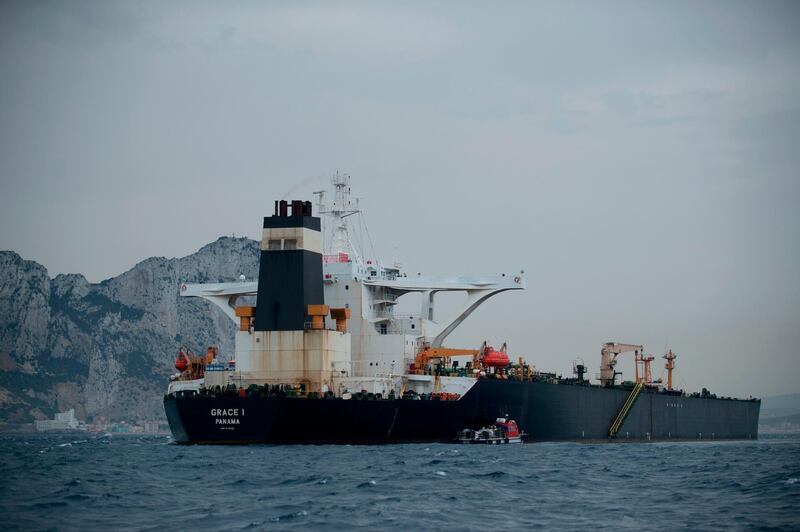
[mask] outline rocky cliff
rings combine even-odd
[[[82,275],[72,274],[50,278],[45,268],[10,251],[0,251],[0,425],[13,426],[52,416],[54,412],[74,408],[81,420],[131,421],[163,418],[162,398],[179,347],[184,344],[201,353],[209,345],[219,345],[221,353],[232,353],[235,325],[218,308],[200,299],[179,297],[180,282],[222,282],[238,280],[240,274],[256,279],[258,270],[258,243],[249,239],[223,237],[185,258],[149,258],[121,275],[96,284],[89,283]]]

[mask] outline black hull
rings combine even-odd
[[[508,413],[528,435],[527,441],[611,441],[756,439],[761,402],[676,396],[644,392],[635,403],[615,439],[609,438],[609,427],[629,394],[627,390],[575,385],[491,380],[479,380],[472,389],[458,401],[414,400],[349,400],[251,396],[247,397],[217,396],[165,397],[165,410],[175,440],[181,443],[353,443],[451,442],[462,428],[477,428],[494,423],[495,418]]]

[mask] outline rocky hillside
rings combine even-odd
[[[179,297],[180,282],[220,282],[237,280],[240,274],[255,279],[258,271],[258,243],[249,239],[223,237],[185,258],[149,258],[121,275],[96,284],[89,283],[82,275],[72,274],[50,278],[45,267],[9,251],[0,251],[0,426],[9,427],[52,416],[54,412],[74,408],[81,420],[131,421],[163,418],[162,398],[178,347],[184,344],[201,351],[208,345],[219,345],[222,353],[232,353],[235,326],[218,308],[200,299]]]

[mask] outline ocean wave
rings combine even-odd
[[[309,513],[305,510],[301,510],[299,511],[271,518],[270,519],[271,522],[277,522],[306,517]]]
[[[31,506],[34,508],[40,508],[44,509],[58,507],[63,507],[68,506],[68,503],[63,501],[49,501],[43,502],[36,503]]]
[[[473,475],[471,476],[475,477],[480,478],[499,479],[504,478],[509,475],[503,471],[494,471],[486,473]]]
[[[279,485],[284,486],[289,486],[309,484],[314,484],[318,483],[319,476],[315,475],[311,475],[297,478],[287,478],[280,482],[279,481]]]

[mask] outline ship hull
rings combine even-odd
[[[358,443],[451,442],[459,430],[491,425],[498,416],[510,415],[528,435],[527,441],[623,441],[757,439],[760,402],[679,396],[656,393],[643,393],[634,404],[615,438],[609,438],[609,428],[630,392],[625,389],[538,382],[524,382],[483,379],[479,381],[458,401],[396,399],[392,400],[355,400],[252,396],[166,396],[165,410],[175,441],[182,443]]]

